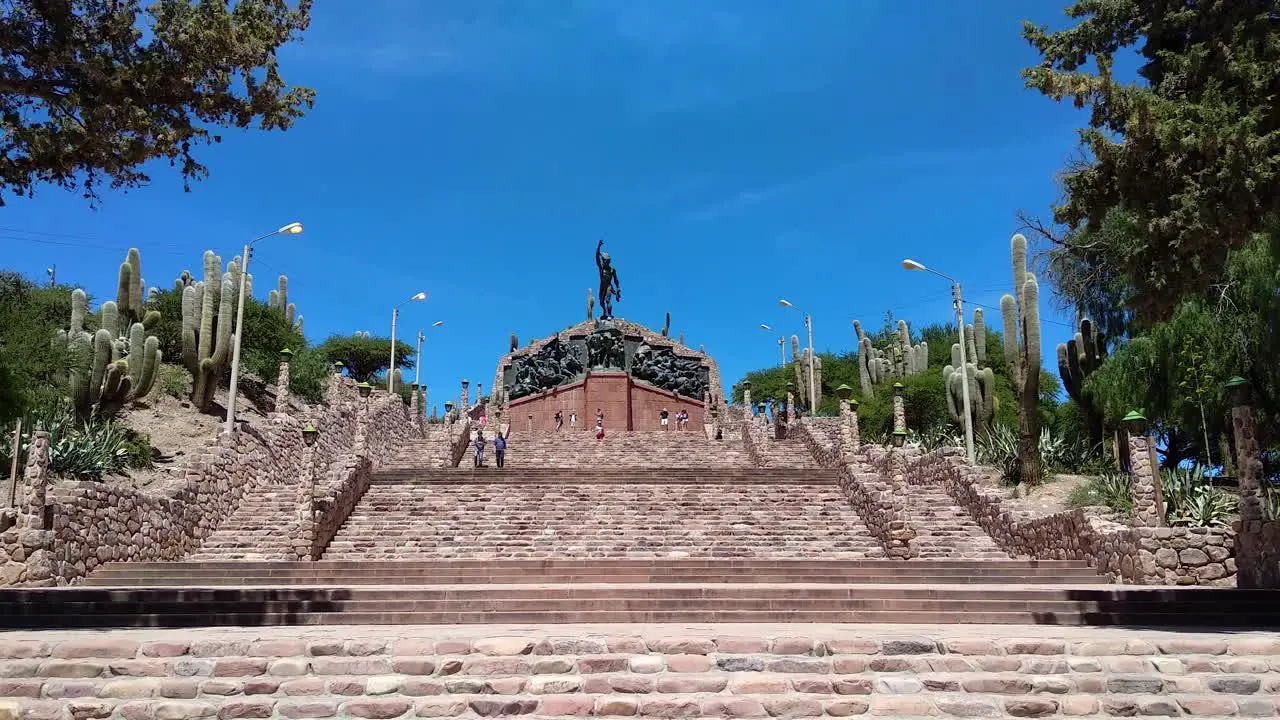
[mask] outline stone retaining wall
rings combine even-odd
[[[1234,531],[1221,528],[1154,527],[1128,527],[1088,514],[1078,509],[1042,516],[1005,509],[1001,493],[980,483],[981,471],[967,464],[958,448],[943,448],[908,459],[906,476],[909,484],[939,484],[1005,551],[1038,559],[1080,559],[1114,580],[1132,584],[1229,586],[1235,584]]]
[[[390,458],[399,444],[416,433],[416,425],[399,397],[379,394],[367,401],[359,397],[351,380],[336,380],[330,383],[326,404],[300,409],[296,414],[273,413],[262,422],[244,423],[234,436],[219,435],[206,450],[193,454],[178,473],[181,481],[157,491],[95,482],[61,482],[50,485],[44,517],[52,520],[51,536],[36,544],[31,533],[21,534],[16,526],[0,535],[0,585],[43,586],[72,584],[106,562],[178,560],[195,549],[237,506],[245,493],[254,488],[302,481],[302,428],[309,422],[321,431],[314,450],[318,477],[329,477],[331,468],[356,450],[359,403],[368,402],[367,446],[371,462],[376,465]],[[31,563],[32,544],[49,546],[52,563]],[[33,480],[26,489],[27,496],[39,494]],[[26,526],[39,526],[40,521],[33,519]]]
[[[367,458],[348,454],[332,466],[324,484],[316,489],[316,505],[314,535],[310,556],[312,560],[319,560],[327,547],[368,489],[372,475],[372,462]]]
[[[550,632],[534,630],[476,631],[424,628],[246,631],[209,629],[198,632],[122,631],[86,636],[15,634],[0,640],[0,718],[118,718],[145,720],[201,718],[620,717],[676,718],[927,717],[1114,717],[1123,716],[1274,717],[1280,692],[1280,642],[1273,633],[1178,635],[1112,629],[1055,636],[1035,629],[983,631],[918,629],[902,635],[866,627],[855,631],[800,626],[795,628],[560,628]]]

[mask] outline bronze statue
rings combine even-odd
[[[601,310],[601,320],[612,319],[612,303],[614,299],[621,301],[620,286],[616,269],[612,266],[609,254],[601,251],[604,240],[600,240],[597,247],[596,256],[600,282],[599,291],[599,299]]]

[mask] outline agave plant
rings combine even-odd
[[[1191,466],[1163,470],[1161,474],[1161,485],[1166,507],[1166,519],[1170,524],[1203,527],[1226,526],[1238,511],[1238,498],[1222,488],[1214,486],[1209,477],[1207,467],[1198,463]]]

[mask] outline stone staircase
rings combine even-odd
[[[249,489],[236,510],[212,533],[205,539],[200,548],[186,557],[188,561],[249,560],[256,561],[294,559],[291,537],[296,531],[297,488],[290,484],[265,488]]]
[[[756,446],[765,467],[790,468],[807,468],[816,469],[821,467],[803,442],[793,438],[778,440],[771,435],[762,441],[757,441]]]
[[[416,438],[407,440],[400,449],[383,467],[393,470],[398,469],[439,468],[447,465],[451,455],[450,440],[446,426],[441,424],[428,424],[425,431],[426,437],[421,439]]]
[[[326,560],[537,558],[649,558],[670,557],[854,559],[883,557],[882,549],[839,490],[833,471],[738,468],[666,468],[659,471],[603,465],[595,467],[546,468],[402,473],[378,473],[364,497],[327,548]]]
[[[512,468],[548,467],[553,468],[594,467],[645,468],[726,468],[751,466],[739,435],[726,432],[722,440],[708,440],[701,427],[692,427],[684,431],[609,431],[607,424],[604,440],[596,440],[591,419],[589,428],[572,431],[566,426],[562,431],[549,433],[527,433],[513,427],[506,456],[506,464]],[[486,448],[486,464],[493,464],[492,444]],[[469,454],[461,465],[472,465]],[[486,437],[492,438],[492,432],[486,432]]]
[[[1010,556],[998,546],[967,512],[960,508],[942,487],[934,485],[910,485],[902,495],[908,520],[917,533],[913,542],[922,559],[989,560],[1007,560]]]

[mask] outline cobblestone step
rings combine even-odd
[[[921,558],[971,558],[996,560],[1009,558],[1009,554],[999,548],[978,524],[965,511],[958,507],[942,487],[930,485],[911,485],[903,495],[904,505],[908,520],[916,531],[916,536],[913,542]]]
[[[57,718],[235,718],[582,717],[720,718],[885,717],[1275,717],[1280,696],[1280,637],[1274,633],[1196,634],[1123,630],[1018,628],[991,632],[931,627],[861,629],[803,626],[731,626],[716,628],[646,625],[629,627],[597,626],[525,627],[354,629],[338,627],[318,632],[279,628],[252,631],[209,628],[194,637],[189,631],[121,630],[87,636],[17,632],[0,639],[0,717]]]

